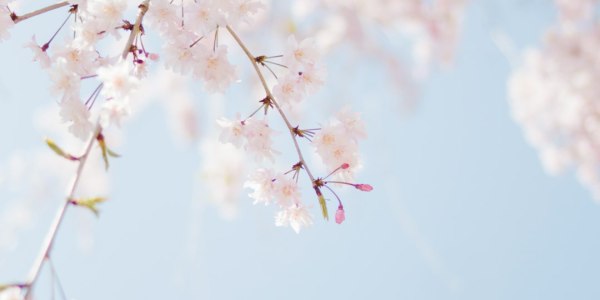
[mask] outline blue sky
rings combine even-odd
[[[317,219],[314,226],[297,234],[273,225],[273,209],[253,206],[247,197],[240,198],[240,214],[234,221],[223,221],[214,207],[202,204],[202,190],[195,175],[201,161],[196,146],[184,147],[173,142],[162,106],[151,105],[123,130],[127,141],[118,149],[125,157],[114,161],[109,172],[112,187],[109,202],[104,205],[99,220],[86,211],[70,210],[54,250],[54,261],[69,297],[79,299],[327,299],[598,299],[600,295],[600,239],[600,208],[570,172],[557,178],[545,174],[534,149],[527,144],[518,125],[512,121],[506,97],[506,82],[512,68],[491,39],[491,33],[501,31],[511,38],[518,50],[537,45],[545,28],[554,22],[554,12],[549,1],[476,1],[467,12],[465,28],[453,68],[433,73],[423,85],[416,107],[408,113],[398,110],[398,95],[387,84],[383,66],[367,61],[355,67],[361,71],[342,91],[354,108],[362,112],[371,135],[362,145],[365,167],[358,179],[376,187],[372,193],[343,192],[348,219],[342,226]],[[51,102],[45,91],[47,80],[30,61],[29,52],[20,48],[36,23],[15,29],[16,39],[3,43],[0,49],[3,70],[0,74],[0,164],[14,152],[39,148],[44,135],[31,124],[37,108]],[[42,210],[29,228],[19,232],[17,246],[0,250],[0,281],[14,281],[25,278],[60,199],[51,195],[59,195],[65,188],[58,186],[38,208]],[[342,53],[328,63],[330,77],[347,68],[349,55]],[[0,213],[20,191],[4,185],[0,187]],[[93,239],[92,249],[81,248],[81,239]],[[40,292],[47,290],[48,278],[40,283]],[[322,92],[323,102],[335,92]],[[200,94],[198,108],[208,99]]]

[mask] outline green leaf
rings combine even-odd
[[[80,159],[76,157],[67,153],[61,148],[52,140],[47,138],[45,141],[49,148],[58,155],[65,158],[69,160],[78,160]]]
[[[121,157],[121,156],[113,151],[107,147],[107,151],[108,155],[114,158],[118,158]]]
[[[92,197],[94,198],[89,198],[74,200],[70,202],[74,204],[74,205],[81,206],[86,208],[93,212],[96,216],[99,216],[99,211],[97,207],[97,205],[106,201],[106,198],[102,197]]]
[[[326,201],[323,195],[318,195],[319,201],[322,211],[323,217],[327,220],[329,219],[328,214],[328,210],[326,205]]]

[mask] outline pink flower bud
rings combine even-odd
[[[351,166],[347,163],[344,163],[341,165],[341,169],[347,169]]]
[[[335,220],[337,224],[341,224],[345,219],[345,213],[343,208],[344,207],[340,205],[338,208],[337,212],[336,210]]]
[[[354,186],[358,189],[362,191],[369,192],[373,190],[373,187],[371,185],[367,184],[357,184]]]

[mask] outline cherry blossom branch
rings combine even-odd
[[[88,141],[85,147],[84,153],[79,158],[79,162],[74,179],[69,189],[69,192],[65,201],[59,210],[47,236],[41,252],[31,272],[30,278],[27,283],[27,291],[25,295],[25,299],[28,299],[39,276],[42,267],[44,263],[48,258],[59,229],[64,219],[65,213],[71,202],[77,189],[84,168],[97,135],[100,133],[101,128],[98,124],[93,134]]]
[[[15,14],[12,15],[12,18],[15,24],[19,23],[20,22],[36,16],[56,9],[69,5],[69,1],[64,1],[59,3],[58,3],[30,12],[23,15],[19,16]]]
[[[328,218],[327,209],[322,198],[322,194],[315,178],[306,163],[299,145],[294,128],[276,100],[269,88],[264,76],[258,65],[256,57],[252,54],[232,28],[228,24],[226,28],[251,62],[259,78],[264,90],[271,102],[276,108],[279,114],[282,118],[287,127],[293,141],[299,160],[311,181],[312,186],[321,202],[321,206],[323,210],[323,214],[326,219]]]
[[[85,146],[84,152],[78,159],[78,165],[75,176],[69,190],[66,200],[59,210],[47,236],[42,250],[31,271],[30,278],[24,286],[27,288],[25,299],[29,299],[35,283],[39,277],[40,272],[44,262],[48,259],[57,234],[64,219],[68,207],[72,203],[85,166],[95,140],[97,139],[102,129],[98,120],[95,126],[95,130]],[[144,17],[149,8],[149,4],[150,0],[145,0],[139,7],[139,12],[136,21],[121,56],[124,60],[129,53],[135,37],[141,30],[141,24]]]

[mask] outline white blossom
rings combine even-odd
[[[107,97],[119,99],[126,99],[138,88],[139,80],[131,74],[131,69],[129,65],[125,60],[116,64],[99,68],[97,72],[98,77],[104,84],[101,94]]]
[[[275,179],[275,189],[273,195],[274,200],[278,203],[279,206],[283,207],[296,206],[301,204],[301,193],[296,180],[284,174],[279,174]]]
[[[152,8],[148,10],[145,20],[147,20],[150,28],[156,29],[162,33],[166,33],[176,27],[180,25],[181,21],[181,17],[177,11],[178,7],[173,4],[171,0],[153,0],[151,4]]]
[[[231,219],[237,214],[237,203],[239,199],[244,176],[244,167],[245,159],[243,151],[240,150],[229,144],[223,144],[213,140],[205,140],[201,145],[200,149],[202,158],[202,166],[200,174],[203,184],[201,195],[202,199],[207,199],[218,207],[220,213],[224,218]]]
[[[63,61],[59,61],[51,67],[49,72],[52,82],[51,91],[56,95],[63,95],[61,94],[70,95],[78,95],[80,87],[80,76],[67,67],[67,63]]]
[[[276,175],[274,171],[270,169],[257,169],[253,174],[249,176],[248,180],[244,183],[244,187],[252,189],[253,191],[249,196],[254,200],[253,204],[262,203],[266,205],[271,203],[276,196],[275,195],[276,190],[275,183],[275,177]]]
[[[288,38],[286,51],[284,54],[284,61],[287,66],[291,68],[295,67],[299,65],[303,66],[315,64],[319,58],[315,42],[313,38],[305,39],[298,43],[294,35],[290,35]]]
[[[244,131],[245,128],[243,123],[240,119],[240,115],[238,114],[236,120],[229,120],[225,118],[222,118],[216,121],[222,129],[219,139],[222,143],[231,143],[237,147],[241,147],[244,141],[245,136]]]
[[[358,114],[351,113],[348,108],[344,108],[338,115],[339,118],[323,126],[315,135],[313,141],[313,145],[317,153],[329,170],[333,170],[345,163],[349,164],[349,168],[338,171],[335,176],[348,180],[352,179],[355,172],[360,168],[361,164],[358,152],[358,144],[359,140],[366,137],[366,132]]]
[[[52,47],[53,51],[52,59],[53,61],[62,63],[62,66],[67,68],[74,72],[81,77],[92,74],[95,70],[97,66],[99,56],[97,51],[87,48],[81,48],[75,43],[73,39],[70,39],[62,43],[59,43]]]
[[[21,300],[23,299],[21,289],[17,287],[11,287],[1,291],[0,292],[0,300]]]
[[[208,92],[224,92],[229,85],[237,80],[237,75],[235,67],[227,60],[227,46],[219,46],[216,51],[212,51],[201,48],[205,51],[199,51],[198,64],[194,73],[198,77],[202,79],[205,87]]]
[[[87,139],[91,133],[93,129],[93,124],[89,121],[90,114],[86,106],[80,101],[78,97],[70,95],[66,95],[60,103],[60,115],[63,121],[69,123],[69,131],[75,136],[83,140]]]
[[[296,233],[300,232],[301,228],[309,226],[313,224],[312,218],[308,210],[305,206],[301,205],[295,205],[280,211],[276,214],[276,226],[283,226],[285,227],[290,226]]]
[[[103,128],[108,128],[112,123],[120,127],[123,119],[131,114],[131,109],[128,100],[121,100],[113,99],[107,101],[102,105],[102,109],[100,115],[100,123]]]
[[[279,153],[273,149],[272,138],[273,131],[265,120],[250,119],[245,122],[243,134],[246,140],[245,149],[258,160],[265,158],[269,159],[273,161],[275,157],[273,156]]]

